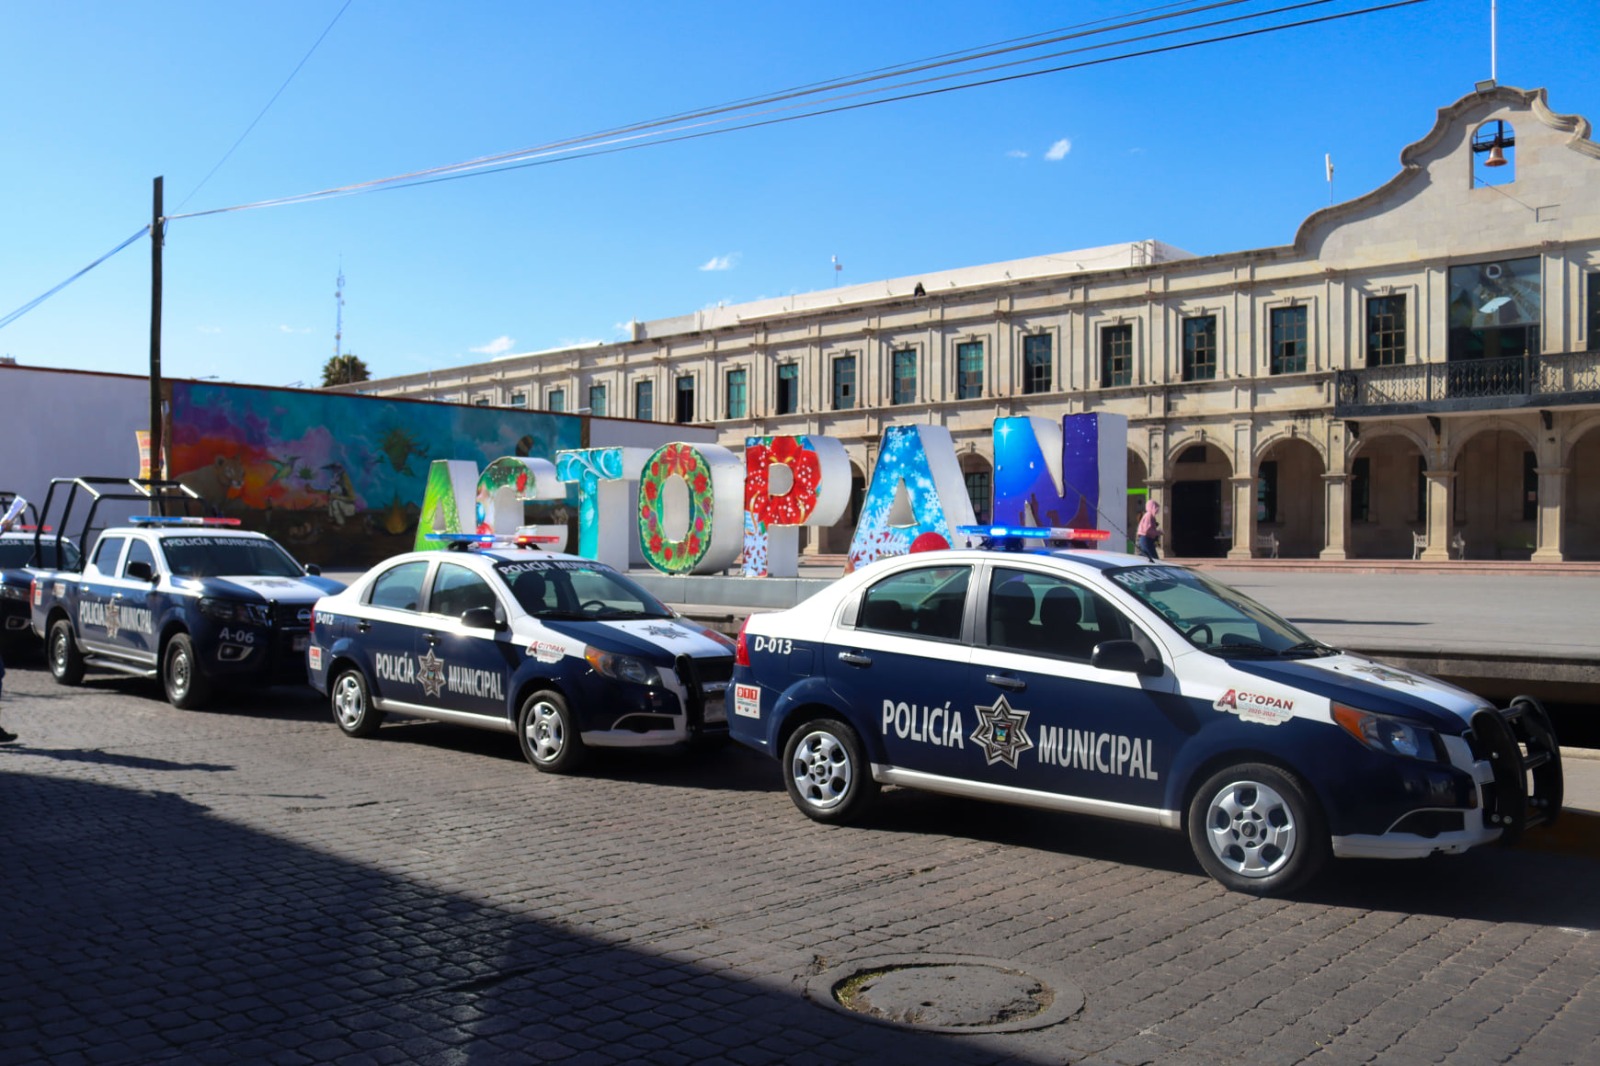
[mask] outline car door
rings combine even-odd
[[[155,586],[148,576],[158,573],[158,562],[152,546],[145,538],[137,536],[130,537],[114,583],[115,589],[107,617],[109,630],[114,622],[113,638],[126,655],[152,664],[156,662],[158,650],[154,622]]]
[[[461,615],[476,608],[489,608],[502,623],[509,617],[488,580],[474,569],[459,563],[441,560],[433,574],[425,613],[416,634],[415,652],[420,666],[435,680],[443,679],[438,699],[444,708],[503,719],[507,712],[505,692],[506,680],[514,670],[510,656],[514,649],[507,630],[465,626]]]
[[[1134,640],[1153,658],[1159,655],[1155,642],[1111,601],[1085,583],[1059,573],[1022,564],[989,567],[982,588],[982,606],[969,676],[980,683],[972,741],[985,754],[982,771],[986,782],[1085,798],[1093,802],[1161,808],[1165,775],[1177,748],[1194,729],[1192,714],[1177,694],[1170,668],[1157,677],[1095,667],[1089,663],[1095,646],[1106,640]]]
[[[972,566],[948,563],[902,568],[865,588],[857,602],[846,607],[823,652],[824,674],[871,751],[880,752],[889,765],[936,774],[959,774],[972,715],[950,697],[961,679],[970,650],[964,640]]]
[[[104,535],[99,538],[94,551],[83,572],[79,590],[76,623],[79,644],[93,652],[123,655],[122,647],[117,638],[118,628],[114,605],[120,590],[119,569],[128,538],[121,535]]]
[[[375,698],[422,705],[426,686],[433,687],[432,675],[425,683],[419,676],[421,672],[415,652],[416,634],[423,620],[421,612],[426,581],[431,564],[429,560],[412,560],[389,567],[374,578],[352,619],[353,643],[361,649],[368,664],[369,679]]]

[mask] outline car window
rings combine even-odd
[[[583,560],[557,560],[511,561],[496,563],[498,572],[523,610],[536,617],[548,619],[618,620],[668,618],[673,612],[650,593],[627,577],[602,564]]]
[[[414,561],[397,565],[379,575],[372,584],[367,601],[370,605],[409,611],[417,611],[421,600],[422,585],[429,565],[427,561]]]
[[[157,564],[153,551],[145,541],[137,539],[131,539],[129,549],[123,563],[122,576],[129,577],[128,568],[133,562],[144,562],[150,566],[152,573],[157,570]]]
[[[1162,617],[1173,628],[1193,644],[1216,654],[1299,654],[1327,652],[1312,639],[1275,613],[1238,591],[1188,569],[1162,565],[1148,565],[1108,571],[1108,577]]]
[[[253,576],[299,578],[305,572],[294,559],[273,540],[262,537],[225,537],[199,535],[162,538],[161,546],[172,574],[184,577]]]
[[[115,576],[118,559],[126,539],[119,536],[101,537],[98,542],[91,563],[92,568],[106,577]]]
[[[468,567],[455,563],[441,563],[436,573],[429,601],[429,612],[458,618],[467,611],[479,607],[495,608],[496,597],[486,580]]]
[[[856,617],[856,628],[882,632],[899,633],[934,639],[959,639],[971,567],[929,566],[900,572],[877,582],[864,592]]]
[[[985,609],[985,641],[988,647],[1088,662],[1095,646],[1104,640],[1131,639],[1132,627],[1124,615],[1097,593],[1075,582],[1053,575],[1001,567],[994,572]]]

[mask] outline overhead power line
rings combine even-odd
[[[1398,0],[1356,9],[1024,71],[920,89],[914,87],[1111,47],[1137,44],[1179,34],[1323,6],[1336,0],[1306,0],[1231,17],[1152,32],[935,77],[898,81],[869,90],[839,93],[840,89],[964,63],[1014,50],[1009,43],[954,53],[958,58],[915,62],[884,69],[893,73],[858,75],[729,104],[438,167],[285,197],[169,216],[173,220],[318,201],[391,189],[405,188],[672,143],[1047,75],[1081,68],[1195,48],[1413,6],[1430,0]],[[1047,34],[1034,44],[1016,47],[1031,48],[1135,25],[1234,6],[1247,0],[1222,0],[1148,18],[1126,20],[1094,30]],[[830,92],[806,104],[755,110],[763,105]],[[877,95],[878,99],[854,99],[864,95]]]
[[[1093,57],[1029,70],[1014,70],[1088,52],[1124,47],[1324,6],[1337,0],[1309,0],[1198,22],[1192,22],[1023,57],[1022,53],[1239,6],[1252,0],[1215,0],[1200,4],[1173,3],[880,68],[516,150],[388,177],[273,199],[165,216],[165,222],[425,185],[668,144],[993,85],[1248,38],[1414,6],[1430,0],[1394,0],[1362,8]],[[194,191],[198,191],[246,138],[354,1],[348,0],[252,123]],[[147,225],[124,242],[54,288],[0,319],[1,329],[150,231]],[[1004,56],[1018,57],[975,67],[975,62]]]
[[[129,246],[149,232],[151,226],[145,225],[115,247],[54,287],[8,314],[0,318],[0,329],[4,327],[34,308],[116,254]]]

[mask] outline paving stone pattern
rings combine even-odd
[[[818,827],[798,813],[781,789],[776,765],[735,747],[678,758],[611,757],[580,778],[543,777],[520,760],[514,738],[431,723],[390,723],[371,741],[345,739],[309,689],[244,694],[213,712],[174,711],[148,683],[119,680],[61,689],[36,664],[7,674],[2,718],[23,740],[0,751],[0,907],[0,1062],[95,1063],[903,1063],[1594,1063],[1600,1051],[1600,862],[1580,856],[1497,850],[1424,863],[1348,863],[1297,900],[1265,902],[1226,892],[1201,874],[1179,834],[892,790],[862,828]],[[900,1030],[826,1011],[801,996],[809,976],[856,959],[917,952],[982,956],[1057,968],[1084,990],[1085,1008],[1063,1024],[1031,1033],[943,1036]]]

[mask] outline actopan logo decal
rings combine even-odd
[[[1237,714],[1242,721],[1271,725],[1279,725],[1293,717],[1294,700],[1270,694],[1230,689],[1213,704],[1214,709]]]

